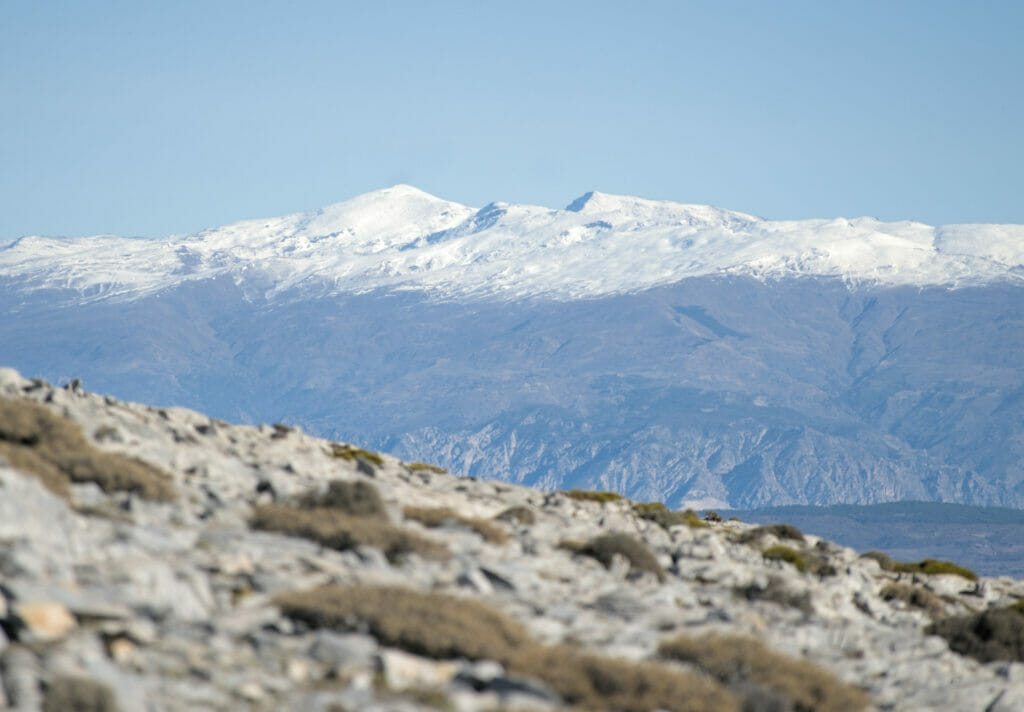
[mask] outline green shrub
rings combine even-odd
[[[978,577],[974,572],[951,562],[934,559],[926,559],[919,562],[910,563],[906,562],[894,562],[893,571],[900,573],[916,573],[929,575],[948,574],[956,575],[971,581],[977,581]]]
[[[607,491],[591,491],[585,490],[573,489],[569,491],[561,491],[561,493],[573,499],[580,501],[594,501],[604,503],[624,500],[622,496],[616,493]]]
[[[536,517],[533,511],[527,506],[518,505],[507,508],[494,518],[501,521],[515,521],[522,525],[533,525],[536,521]]]
[[[783,708],[807,712],[850,712],[864,709],[871,702],[864,692],[839,680],[829,672],[809,662],[784,655],[772,650],[756,639],[740,635],[691,637],[683,635],[662,643],[659,647],[659,654],[664,658],[685,662],[696,666],[728,686],[739,691],[758,693],[756,688],[764,688],[775,693],[788,703]],[[747,708],[758,708],[748,696]]]
[[[704,513],[703,520],[711,522],[719,522],[723,521],[722,517],[717,511],[713,510],[706,510]]]
[[[950,649],[960,654],[974,658],[984,663],[1002,660],[1024,662],[1024,616],[1014,607],[991,609],[971,615],[955,616],[934,621],[927,629],[925,633],[938,635],[946,639]]]
[[[510,675],[540,679],[568,703],[591,712],[647,712],[655,708],[675,712],[701,712],[708,710],[739,712],[737,699],[715,682],[703,680],[687,672],[657,663],[631,663],[587,654],[568,646],[544,646],[532,638],[521,624],[476,601],[437,593],[427,593],[395,587],[345,586],[329,585],[310,590],[282,595],[274,599],[284,615],[313,627],[367,631],[384,645],[397,647],[415,654],[444,659],[494,660],[504,665]]]
[[[449,554],[446,548],[441,544],[383,520],[349,515],[332,507],[314,507],[310,508],[273,504],[255,506],[250,523],[252,528],[306,538],[333,549],[344,550],[364,546],[379,548],[390,561],[394,562],[409,554],[415,554],[428,558],[446,558]]]
[[[900,583],[889,583],[879,593],[880,597],[887,601],[900,601],[908,606],[922,610],[933,619],[943,615],[945,611],[945,606],[941,598],[924,588]]]
[[[348,461],[353,461],[358,459],[362,459],[377,466],[383,465],[383,459],[380,454],[362,449],[349,444],[345,444],[331,443],[331,456]]]
[[[689,509],[683,512],[669,510],[663,503],[657,502],[637,503],[632,506],[633,513],[643,519],[655,522],[667,530],[672,526],[679,525],[686,525],[692,528],[707,528],[708,524],[700,519],[694,511]]]
[[[170,478],[156,468],[140,460],[99,450],[86,441],[80,429],[69,419],[56,415],[44,406],[30,401],[19,401],[0,398],[0,453],[12,467],[39,478],[46,487],[57,494],[67,497],[72,483],[92,482],[108,493],[118,491],[132,492],[146,499],[165,501],[174,499],[175,495]]]
[[[613,533],[596,537],[586,542],[580,543],[562,542],[563,548],[568,548],[579,554],[594,558],[607,568],[611,566],[614,556],[618,555],[623,556],[629,563],[632,571],[653,573],[660,581],[665,581],[665,573],[655,557],[643,543],[625,533]]]
[[[781,545],[777,545],[766,548],[762,552],[763,558],[767,560],[780,560],[794,565],[800,571],[805,573],[808,569],[808,563],[806,558],[802,554],[791,548]]]
[[[117,712],[118,708],[115,696],[110,687],[91,678],[76,676],[61,675],[56,677],[47,687],[43,712]]]
[[[1016,602],[1007,606],[1007,610],[1010,610],[1020,614],[1020,615],[1024,616],[1024,600],[1020,600]]]
[[[437,528],[448,522],[453,522],[470,528],[490,543],[499,544],[504,543],[508,537],[505,531],[486,520],[464,516],[447,507],[407,507],[403,509],[404,518],[416,521],[429,528]]]

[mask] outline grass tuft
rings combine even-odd
[[[176,498],[169,476],[141,460],[99,450],[86,441],[79,427],[70,420],[53,413],[44,406],[30,401],[17,401],[0,398],[0,454],[14,468],[35,476],[54,493],[67,497],[72,483],[94,482],[106,493],[121,491],[130,492],[146,499],[168,501]]]
[[[659,653],[662,657],[692,664],[728,686],[748,693],[745,708],[758,709],[756,698],[766,698],[762,690],[769,690],[788,704],[778,707],[806,712],[850,712],[868,707],[869,699],[864,692],[839,680],[829,672],[809,662],[777,653],[756,639],[738,635],[719,636],[713,635],[696,638],[683,635],[662,643],[659,647]]]
[[[470,528],[478,534],[486,541],[493,544],[501,544],[508,540],[508,534],[501,528],[486,520],[464,516],[447,507],[407,507],[403,509],[404,518],[416,521],[429,528],[435,528],[443,526],[446,522],[452,522]]]
[[[710,709],[739,712],[738,699],[720,685],[668,665],[653,662],[633,663],[587,654],[568,646],[546,646],[533,639],[521,624],[474,600],[396,587],[347,586],[327,585],[311,590],[285,594],[274,599],[284,615],[312,626],[348,631],[357,630],[371,633],[381,644],[396,647],[418,655],[443,659],[495,660],[505,666],[509,674],[540,679],[571,705],[594,712],[646,712],[655,708],[675,712],[696,712]]]
[[[594,501],[604,503],[620,501],[624,499],[622,496],[614,492],[606,491],[593,491],[587,490],[573,489],[568,491],[560,491],[560,493],[578,501]]]
[[[419,462],[413,462],[411,463],[405,463],[407,468],[412,471],[427,471],[436,474],[448,474],[447,470],[441,467],[435,465]]]

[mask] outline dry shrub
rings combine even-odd
[[[878,563],[881,569],[885,571],[893,571],[894,569],[895,563],[891,557],[883,552],[875,550],[871,550],[860,555],[860,558],[866,558],[874,560]]]
[[[620,555],[627,559],[633,571],[653,573],[661,582],[665,580],[665,573],[656,558],[644,544],[636,539],[624,533],[613,533],[596,537],[578,546],[568,542],[563,542],[564,546],[573,550],[577,553],[591,557],[603,564],[606,568],[610,568],[615,555]]]
[[[377,489],[372,484],[362,481],[351,481],[335,480],[329,483],[326,491],[322,494],[309,494],[300,499],[300,506],[312,508],[321,507],[336,509],[346,514],[361,517],[387,518],[387,511],[383,501]]]
[[[560,493],[579,501],[594,501],[603,503],[619,501],[625,499],[617,493],[606,491],[594,491],[575,489],[568,491],[560,491]]]
[[[663,503],[657,502],[637,503],[633,505],[632,510],[639,517],[657,523],[666,530],[675,525],[686,525],[692,528],[707,528],[708,524],[701,520],[693,510],[688,510],[681,512],[669,510]]]
[[[285,615],[315,627],[367,631],[383,644],[398,647],[415,654],[436,658],[490,659],[505,665],[510,674],[541,679],[568,703],[593,712],[644,712],[655,709],[683,712],[714,710],[738,712],[739,706],[734,696],[717,684],[660,663],[630,663],[587,654],[566,646],[545,646],[532,639],[524,627],[503,614],[473,600],[394,587],[368,587],[328,585],[307,591],[285,594],[275,599]]]
[[[253,528],[310,539],[328,547],[340,550],[350,549],[360,546],[370,546],[380,549],[390,561],[396,561],[408,554],[417,554],[426,558],[445,558],[448,554],[447,549],[439,543],[392,524],[386,520],[353,516],[331,507],[302,508],[284,505],[269,504],[255,507],[251,521]]]
[[[813,608],[809,592],[805,591],[798,593],[789,589],[782,578],[772,576],[764,587],[752,583],[746,586],[734,588],[734,592],[749,601],[762,600],[797,609],[806,614],[812,614]]]
[[[705,671],[728,686],[743,689],[751,685],[769,690],[787,700],[793,709],[803,712],[849,712],[866,708],[870,700],[864,692],[839,680],[829,672],[809,662],[777,653],[756,639],[737,635],[712,635],[696,638],[683,635],[662,643],[659,647],[659,654],[666,658],[690,663]]]
[[[91,678],[76,676],[58,676],[47,687],[43,712],[117,712],[118,708],[115,696],[110,687]]]
[[[367,631],[385,645],[394,646],[415,654],[435,658],[455,658],[507,660],[515,648],[528,644],[532,641],[524,626],[474,600],[398,587],[325,585],[307,591],[284,594],[275,599],[283,614],[317,628]]]
[[[15,468],[36,476],[52,491],[66,497],[71,483],[94,482],[105,492],[127,491],[148,499],[167,501],[174,498],[174,491],[168,476],[152,466],[139,460],[98,450],[85,440],[78,426],[68,419],[56,415],[44,406],[33,402],[0,399],[0,454]]]
[[[407,507],[402,510],[405,518],[416,521],[429,528],[437,528],[448,522],[453,522],[470,528],[490,543],[499,544],[504,543],[508,537],[506,532],[489,521],[482,519],[467,517],[462,515],[447,507]]]
[[[890,583],[883,588],[879,594],[884,600],[889,601],[898,600],[908,606],[922,610],[927,613],[930,617],[935,618],[942,616],[945,611],[945,606],[941,598],[923,587],[897,583]]]
[[[1007,608],[991,609],[972,615],[955,616],[938,620],[933,623],[926,629],[927,633],[941,636],[946,640],[950,648],[961,655],[972,657],[984,663],[1000,660],[1024,662],[1024,615],[1012,606]]]
[[[739,711],[739,700],[722,686],[669,665],[651,661],[635,663],[588,654],[566,645],[523,648],[509,664],[511,672],[541,679],[567,703],[582,711],[647,712],[651,710],[669,710],[673,712]]]
[[[959,576],[970,581],[977,581],[977,576],[973,571],[950,562],[936,559],[926,559],[919,562],[894,562],[892,570],[899,573],[916,573],[929,575],[950,574]]]
[[[775,523],[756,527],[744,533],[739,537],[739,541],[743,543],[748,543],[757,541],[767,535],[772,535],[779,539],[786,539],[801,542],[805,541],[803,533],[796,527],[792,525],[783,523]]]
[[[521,505],[517,505],[508,508],[496,516],[495,519],[502,521],[517,522],[523,525],[533,525],[536,521],[536,517],[533,511],[529,507]]]

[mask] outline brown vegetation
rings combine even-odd
[[[49,685],[46,692],[43,712],[117,712],[118,708],[115,696],[110,687],[91,678],[76,676],[58,676]]]
[[[533,511],[529,507],[518,505],[507,508],[496,516],[495,519],[501,521],[517,522],[522,525],[533,525],[536,521],[536,517]]]
[[[309,494],[303,497],[299,501],[300,506],[309,508],[318,507],[332,508],[353,516],[364,517],[386,518],[387,512],[383,501],[377,489],[371,484],[362,480],[354,481],[334,480],[329,483],[326,491],[321,494]]]
[[[686,510],[682,512],[669,510],[663,503],[657,502],[637,503],[633,505],[632,510],[639,517],[657,523],[666,530],[675,525],[686,525],[692,528],[707,528],[708,524],[701,520],[693,510]]]
[[[416,554],[428,558],[445,558],[448,554],[447,549],[441,544],[395,525],[384,519],[349,515],[335,508],[327,507],[305,508],[285,505],[269,504],[255,507],[251,521],[253,528],[310,539],[328,547],[340,550],[350,549],[360,546],[370,546],[380,549],[390,561],[396,561],[409,554]]]
[[[791,591],[780,577],[771,577],[765,586],[761,586],[754,584],[735,588],[733,592],[749,601],[762,600],[797,609],[806,614],[811,614],[813,610],[810,595],[807,591],[799,592]]]
[[[449,471],[441,467],[427,463],[417,462],[413,462],[411,463],[405,463],[407,468],[412,471],[425,471],[437,474],[445,474]]]
[[[693,664],[728,686],[755,696],[755,700],[748,699],[748,707],[757,708],[755,702],[758,688],[769,691],[786,702],[783,708],[809,712],[847,712],[864,709],[870,703],[867,695],[862,691],[837,679],[829,672],[809,662],[784,655],[772,650],[756,639],[738,635],[720,636],[713,635],[696,638],[683,635],[662,643],[658,652],[665,658]]]
[[[71,483],[94,482],[105,492],[127,491],[152,500],[169,500],[174,498],[174,491],[169,477],[154,467],[139,460],[99,450],[86,441],[79,427],[68,419],[57,415],[41,404],[0,398],[0,454],[14,468],[38,477],[49,490],[66,497]]]
[[[562,546],[579,554],[594,558],[607,568],[611,566],[614,556],[619,555],[625,558],[633,571],[653,573],[660,581],[665,581],[665,573],[656,558],[644,544],[636,539],[624,533],[613,533],[596,537],[586,542],[579,543],[573,542],[563,542]]]
[[[285,594],[275,599],[285,615],[314,627],[367,631],[385,645],[398,647],[412,653],[437,658],[489,659],[500,662],[512,674],[540,679],[570,704],[594,712],[646,712],[653,709],[686,712],[709,710],[739,711],[737,699],[719,685],[661,663],[631,663],[587,654],[568,646],[546,646],[535,641],[519,623],[473,600],[394,587],[325,586],[307,591]]]
[[[890,583],[883,588],[879,594],[885,601],[900,601],[908,606],[922,610],[932,618],[936,618],[943,615],[945,611],[945,606],[941,598],[925,588],[901,583]]]
[[[498,544],[504,543],[508,537],[505,531],[487,520],[464,516],[447,507],[407,507],[403,509],[404,518],[416,521],[429,528],[437,528],[448,522],[452,522],[469,528],[473,530],[489,543]]]
[[[767,535],[772,535],[779,539],[786,539],[800,542],[804,542],[805,538],[802,532],[796,527],[792,525],[783,523],[777,523],[775,524],[761,525],[745,532],[739,537],[739,541],[743,543],[749,543],[757,541]]]
[[[560,491],[560,493],[579,501],[594,501],[604,503],[624,500],[622,496],[616,493],[607,491],[594,491],[573,489],[568,491]]]

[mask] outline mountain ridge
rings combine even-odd
[[[638,291],[696,276],[719,274],[749,275],[768,280],[799,276],[831,277],[853,284],[962,286],[1000,281],[1024,283],[1024,226],[975,224],[933,227],[909,221],[883,223],[872,218],[774,221],[712,207],[588,192],[561,210],[498,202],[476,209],[440,199],[408,185],[398,185],[314,210],[273,218],[247,220],[189,235],[158,239],[99,236],[76,238],[23,237],[0,250],[0,274],[35,287],[67,288],[91,298],[135,298],[187,281],[225,275],[240,281],[259,273],[271,298],[296,287],[322,293],[415,289],[446,298],[476,297],[572,299]]]

